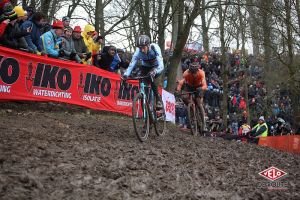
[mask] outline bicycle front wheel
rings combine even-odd
[[[197,121],[198,133],[199,131],[200,135],[203,135],[204,131],[204,122],[203,124],[204,120],[204,116],[203,116],[201,111],[199,107],[197,105],[196,110],[196,117]]]
[[[191,103],[189,103],[188,106],[188,111],[187,109],[188,113],[189,123],[192,136],[193,135],[197,135],[198,133],[198,127],[197,118],[196,114],[195,105]]]
[[[142,142],[146,141],[148,138],[150,129],[149,112],[148,113],[149,110],[147,104],[144,104],[143,102],[144,98],[142,94],[140,93],[138,93],[134,98],[132,108],[132,116],[134,128],[136,134],[139,140]]]

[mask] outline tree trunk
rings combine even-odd
[[[56,18],[55,17],[55,13],[57,12],[57,4],[59,3],[58,0],[53,0],[51,7],[49,11],[49,15],[50,23],[52,23],[51,20],[52,19]]]
[[[104,19],[103,18],[101,19],[100,13],[104,13],[101,11],[103,9],[102,4],[102,0],[98,0],[96,1],[95,12],[95,29],[98,33],[100,29],[100,21]]]
[[[162,52],[164,52],[165,46],[165,26],[166,22],[170,7],[171,2],[172,1],[168,0],[167,1],[163,10],[163,1],[161,0],[159,0],[158,15],[158,44],[160,47]]]
[[[300,0],[295,0],[296,2],[295,3],[295,7],[297,15],[298,23],[298,29],[300,29]]]
[[[41,3],[41,9],[42,13],[44,13],[47,17],[49,15],[49,11],[51,3],[52,0],[42,0]]]
[[[292,103],[293,116],[294,122],[298,123],[297,125],[299,126],[300,119],[300,115],[299,96],[300,98],[299,91],[299,80],[296,80],[295,75],[297,70],[295,65],[294,58],[293,37],[292,23],[291,16],[291,1],[289,0],[284,0],[285,6],[286,17],[285,19],[287,42],[288,51],[287,66],[289,70],[289,75],[290,77],[288,83],[289,83],[289,87],[290,95]]]
[[[225,28],[224,30],[225,21],[227,6],[224,8],[224,12],[223,10],[221,0],[218,0],[219,5],[218,9],[218,13],[220,28],[219,27],[220,32],[221,50],[222,75],[223,83],[223,101],[221,110],[222,114],[223,123],[226,128],[228,124],[227,118],[228,106],[228,82],[229,66],[228,57],[225,55],[228,55],[225,46]]]
[[[262,17],[263,38],[264,56],[264,66],[265,74],[267,74],[270,72],[271,68],[270,59],[271,61],[272,53],[272,46],[271,34],[272,30],[271,25],[272,17],[269,12],[271,10],[272,6],[272,1],[274,0],[266,0],[261,2],[262,3],[260,9],[260,10]]]
[[[167,90],[171,92],[174,92],[176,84],[177,69],[181,59],[182,55],[182,51],[185,45],[188,38],[191,26],[195,19],[199,14],[200,9],[200,1],[202,0],[195,0],[195,5],[193,9],[190,13],[186,13],[187,17],[186,16],[186,21],[187,22],[183,23],[183,18],[182,21],[179,17],[178,31],[178,35],[174,51],[172,56],[170,59],[170,63],[168,77],[168,83]],[[179,11],[181,12],[178,12],[183,14],[183,12],[184,6],[181,6]],[[183,1],[179,1],[179,5],[183,5]]]
[[[81,0],[72,0],[72,5],[69,5],[67,16],[71,18],[71,17],[73,14],[77,6],[80,4]],[[96,3],[97,5],[97,0]]]
[[[249,19],[248,17],[249,22],[250,30],[253,46],[253,54],[256,59],[259,55],[260,48],[259,45],[259,32],[257,26],[258,28],[258,19],[254,16],[256,16],[256,11],[252,5],[253,5],[253,0],[246,0],[247,8],[247,9],[249,13]]]
[[[202,24],[201,23],[202,31],[203,45],[204,51],[209,51],[209,37],[208,35],[209,27],[207,26],[206,17],[205,9],[202,9],[200,13]],[[202,7],[206,7],[205,6],[206,1],[204,0],[202,0]]]

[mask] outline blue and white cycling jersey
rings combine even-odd
[[[130,64],[124,74],[125,76],[129,76],[134,68],[135,68],[137,63],[139,60],[142,61],[142,66],[144,67],[155,68],[155,70],[156,74],[160,74],[163,71],[164,67],[163,63],[163,59],[160,47],[156,44],[152,43],[146,55],[145,53],[144,53],[140,51],[140,48],[137,48],[133,56]]]

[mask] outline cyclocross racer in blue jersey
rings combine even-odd
[[[164,68],[163,59],[160,47],[156,44],[152,43],[150,43],[150,38],[146,35],[141,35],[137,38],[136,45],[137,47],[130,64],[123,76],[122,79],[126,79],[131,73],[136,66],[137,62],[140,61],[142,62],[142,66],[139,69],[139,74],[140,76],[144,76],[149,74],[152,78],[151,85],[152,89],[157,100],[157,107],[162,107],[161,99],[158,93],[158,89],[156,84],[154,80],[155,79],[161,74]]]

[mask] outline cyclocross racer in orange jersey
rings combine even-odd
[[[204,126],[204,130],[206,130],[205,122],[204,119],[205,113],[203,104],[203,100],[204,92],[207,88],[206,78],[205,77],[205,73],[203,70],[199,69],[199,64],[198,62],[194,62],[190,64],[189,69],[186,70],[183,74],[183,78],[179,83],[177,87],[177,91],[179,91],[183,90],[189,92],[196,92],[196,102],[198,106],[200,109]],[[190,102],[188,102],[188,98],[186,95],[182,98],[186,105]]]

